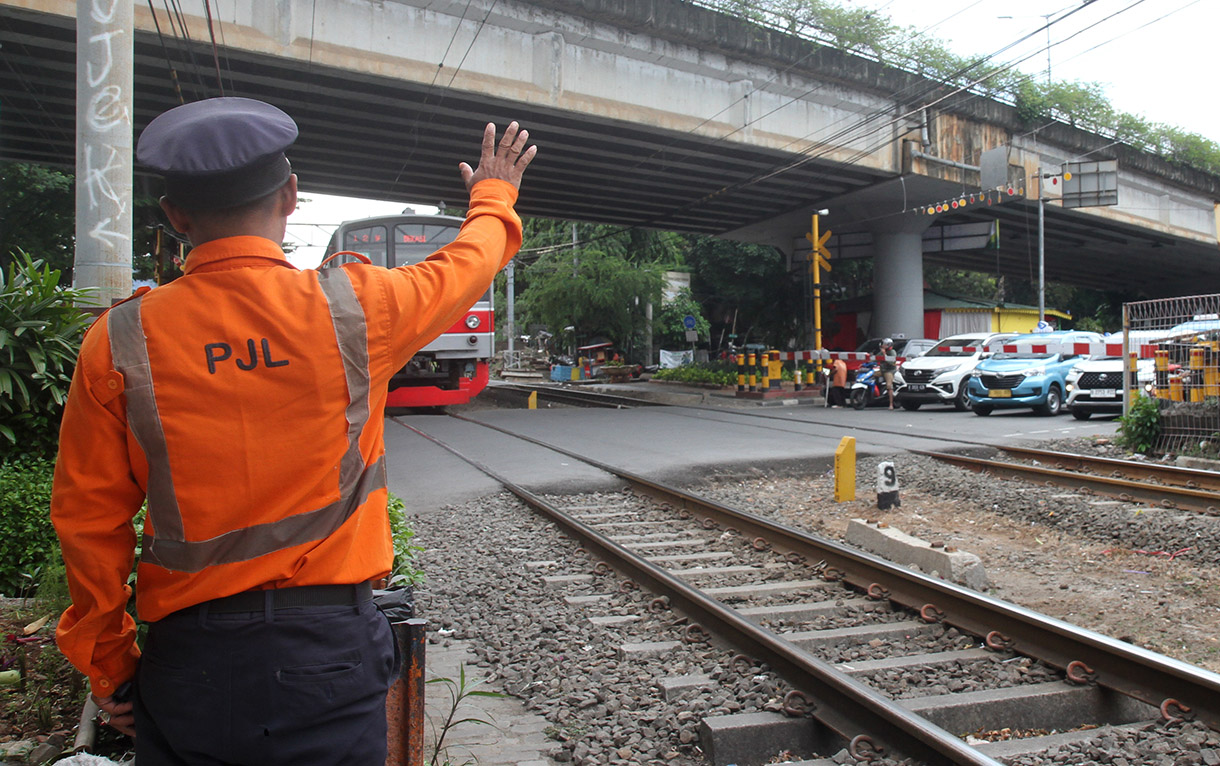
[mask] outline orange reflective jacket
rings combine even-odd
[[[422,263],[391,270],[354,264],[322,272],[292,268],[277,244],[259,237],[235,237],[204,243],[190,252],[182,278],[111,309],[86,335],[65,410],[52,501],[52,519],[61,540],[73,604],[61,617],[57,637],[63,653],[90,678],[94,693],[104,698],[135,673],[134,623],[124,611],[136,541],[132,520],[146,498],[148,506],[138,575],[137,606],[141,619],[152,621],[196,603],[254,589],[363,582],[387,575],[393,558],[387,514],[382,415],[389,378],[421,348],[451,325],[476,301],[521,244],[521,222],[512,209],[517,190],[505,182],[490,179],[475,186],[466,222],[456,240]]]

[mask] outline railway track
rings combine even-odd
[[[489,474],[537,512],[551,520],[628,580],[654,594],[656,609],[676,608],[690,623],[685,629],[689,641],[709,637],[737,648],[742,663],[761,663],[777,672],[793,689],[784,702],[789,711],[817,719],[832,749],[841,745],[863,762],[886,754],[916,758],[927,764],[999,764],[999,758],[1041,752],[1093,726],[1148,726],[1192,717],[1214,729],[1220,728],[1220,676],[893,564],[827,540],[611,467],[565,450],[555,450],[615,475],[627,484],[632,501],[593,508],[539,497],[418,429],[411,428]],[[929,689],[950,689],[989,675],[987,668],[1013,661],[1025,663],[1027,682],[903,699],[889,680],[898,672],[904,678],[950,678],[949,682],[931,681]],[[957,733],[1007,729],[1079,732],[977,745],[967,744]],[[871,648],[867,659],[842,663],[843,646]],[[494,429],[554,450],[550,444]]]
[[[583,389],[560,388],[551,386],[533,386],[525,384],[501,384],[489,390],[493,395],[506,392],[526,396],[536,392],[539,401],[547,401],[582,407],[603,407],[616,408],[660,406],[655,402],[633,397],[628,397]]]
[[[990,444],[958,439],[953,442],[967,449],[995,449],[1025,462],[1003,461],[955,453],[915,450],[910,451],[978,472],[1077,489],[1125,501],[1143,502],[1165,508],[1173,508],[1220,516],[1220,473],[1210,471],[1023,447]],[[656,405],[646,400],[581,391],[561,393],[570,404],[584,400],[584,406],[638,407]],[[789,428],[799,422],[762,413],[727,411],[734,417],[780,421]],[[723,408],[683,405],[683,408],[726,413]],[[888,433],[882,429],[854,426],[852,430]],[[800,420],[799,425],[841,425]],[[947,441],[940,435],[927,437],[929,441],[942,442]],[[523,391],[542,390],[546,387],[521,387]],[[921,438],[918,434],[906,434],[907,437]]]
[[[964,468],[1006,478],[1015,478],[1073,488],[1126,501],[1143,502],[1165,508],[1173,508],[1220,516],[1220,474],[1208,471],[1019,447],[998,447],[1000,451],[1032,463],[995,460],[959,454],[917,450],[910,451]]]

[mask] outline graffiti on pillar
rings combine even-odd
[[[109,147],[109,155],[104,166],[98,167],[94,162],[92,146],[85,145],[84,149],[85,185],[88,191],[90,208],[96,210],[103,204],[103,200],[108,201],[116,208],[116,216],[99,219],[89,234],[92,238],[112,247],[130,239],[130,235],[124,232],[114,231],[109,228],[114,219],[122,216],[126,209],[126,202],[111,181],[111,172],[122,170],[122,163],[116,161],[120,155],[113,147]]]
[[[84,185],[87,190],[90,209],[95,211],[107,204],[115,211],[111,217],[99,216],[88,235],[106,247],[118,247],[131,239],[130,232],[113,230],[112,225],[123,223],[128,203],[125,193],[128,171],[118,147],[85,143],[83,154]],[[89,91],[85,116],[91,135],[98,136],[120,128],[129,136],[131,116],[123,101],[124,94],[120,86],[108,82],[114,63],[113,45],[115,40],[123,35],[123,29],[115,26],[89,36],[86,66],[86,81]],[[113,25],[119,0],[92,0],[90,18],[99,25]]]

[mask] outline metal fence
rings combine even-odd
[[[1135,302],[1124,304],[1124,326],[1129,357],[1128,374],[1134,373],[1136,385],[1127,385],[1127,411],[1134,402],[1133,394],[1144,394],[1157,398],[1162,432],[1154,448],[1158,451],[1213,457],[1220,455],[1220,295],[1212,294]]]
[[[527,349],[523,350],[505,350],[501,352],[502,356],[503,369],[513,369],[511,370],[523,369],[527,366],[527,362],[532,360],[533,352]]]

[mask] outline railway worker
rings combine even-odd
[[[193,243],[181,279],[110,308],[85,337],[63,418],[51,513],[61,543],[72,601],[60,620],[56,637],[64,654],[89,677],[92,694],[114,728],[136,736],[139,764],[381,764],[386,756],[385,696],[396,663],[392,631],[370,600],[369,582],[389,573],[393,554],[386,507],[383,413],[389,376],[472,306],[521,245],[521,222],[513,209],[523,172],[537,151],[513,122],[497,143],[495,125],[486,125],[478,167],[458,166],[470,196],[469,212],[458,239],[421,264],[390,270],[356,264],[323,272],[293,268],[281,250],[288,217],[297,206],[297,181],[284,154],[298,134],[293,119],[268,103],[221,97],[176,107],[154,119],[139,137],[137,159],[166,177],[161,206],[170,223]],[[135,546],[142,542],[135,607],[149,628],[142,658],[133,620],[125,611]],[[139,542],[132,521],[147,498],[148,513]]]
[[[827,402],[829,407],[838,407],[845,406],[847,402],[847,373],[845,361],[836,357],[828,362],[829,388],[827,395]]]

